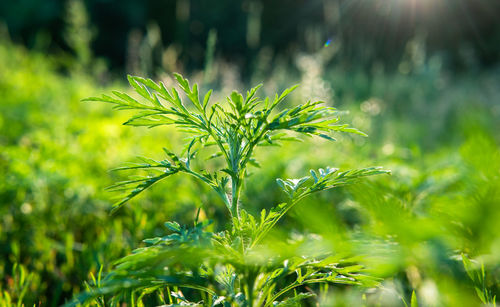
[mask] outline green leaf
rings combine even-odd
[[[169,221],[171,222],[167,222],[166,221],[165,226],[172,231],[176,232],[180,232],[181,231],[181,227],[180,226],[177,222],[173,221],[175,222]]]
[[[175,123],[175,121],[167,117],[160,115],[152,114],[148,114],[150,115],[145,115],[137,117],[132,118],[125,122],[124,125],[135,126],[142,126],[153,127],[163,125],[170,125]]]
[[[411,301],[411,307],[418,307],[418,303],[416,293],[415,295],[415,291],[412,292]]]
[[[483,294],[483,290],[478,287],[473,288],[475,289],[477,295],[483,304],[487,304],[488,303],[484,293]]]
[[[315,183],[318,181],[318,177],[315,171],[311,169],[310,171],[311,175],[314,180],[314,184]]]
[[[477,283],[480,281],[476,279],[475,274],[474,275],[475,270],[472,263],[468,257],[464,254],[462,252],[462,259],[465,270],[468,275],[472,281]]]
[[[206,110],[207,106],[208,106],[209,100],[211,96],[212,92],[212,90],[210,90],[205,94],[203,102],[203,110]]]
[[[115,212],[120,208],[127,202],[134,197],[157,182],[161,180],[178,172],[177,168],[172,170],[166,171],[162,174],[158,176],[150,177],[144,177],[140,179],[136,180],[127,181],[116,184],[110,187],[115,190],[118,188],[123,188],[123,190],[131,190],[126,196],[119,201],[113,204],[113,208],[111,214]],[[130,185],[134,183],[139,183],[136,185],[131,187]]]
[[[144,239],[143,242],[148,244],[152,244],[153,245],[159,243],[163,239],[159,237],[155,237],[155,238]]]
[[[299,86],[297,85],[295,85],[289,88],[288,88],[282,92],[280,96],[276,95],[276,96],[272,104],[269,109],[270,112],[272,110],[281,102],[293,91]]]
[[[156,103],[155,99],[147,89],[145,86],[141,86],[139,82],[138,81],[138,77],[133,77],[129,75],[128,78],[127,76],[130,85],[135,89],[137,93],[148,100],[154,104],[156,104]]]

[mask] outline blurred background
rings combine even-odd
[[[163,222],[171,219],[190,224],[200,206],[204,217],[215,220],[213,231],[224,229],[227,218],[218,197],[198,182],[180,176],[156,186],[112,216],[108,215],[114,197],[103,189],[124,176],[107,171],[139,155],[161,159],[161,147],[178,148],[184,135],[169,128],[142,129],[120,126],[128,116],[99,103],[83,103],[79,100],[115,90],[127,91],[126,74],[141,75],[173,85],[172,72],[179,72],[205,90],[215,88],[214,101],[221,101],[233,90],[244,90],[263,82],[260,96],[270,96],[296,83],[301,85],[288,102],[290,106],[312,99],[319,99],[346,112],[344,121],[368,133],[370,138],[339,136],[334,144],[314,139],[257,152],[261,165],[248,180],[244,200],[256,213],[283,200],[274,178],[302,178],[310,168],[330,166],[344,169],[380,165],[392,170],[394,175],[375,179],[320,195],[299,205],[281,225],[285,233],[319,234],[343,251],[365,256],[364,262],[374,275],[384,278],[382,288],[364,295],[362,290],[346,287],[333,291],[324,306],[343,306],[367,305],[404,306],[414,289],[422,306],[481,306],[500,291],[500,149],[500,1],[491,0],[223,0],[215,1],[174,0],[44,0],[0,1],[0,302],[56,307],[85,289],[84,283],[102,267],[105,273],[116,259],[141,245],[144,238],[164,234]],[[462,253],[472,260],[474,269],[486,268],[482,281],[470,279],[462,263]]]

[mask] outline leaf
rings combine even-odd
[[[175,222],[169,221],[171,222],[166,222],[165,225],[166,227],[174,232],[180,232],[181,230],[181,228],[179,224],[178,223],[174,221]]]
[[[158,237],[153,238],[145,239],[144,238],[143,242],[148,244],[152,244],[153,245],[158,243],[162,241],[162,238]]]
[[[139,103],[132,98],[128,99],[122,100],[106,95],[102,95],[101,97],[92,97],[81,100],[84,101],[97,101],[106,102],[110,103],[117,104],[119,108],[123,108],[127,109],[134,108],[143,109],[146,107],[145,106]],[[120,93],[115,91],[114,93]]]
[[[382,174],[388,174],[392,173],[388,170],[385,170],[380,167],[369,167],[367,168],[350,170],[338,173],[334,177],[333,175],[337,169],[333,169],[327,168],[327,172],[320,169],[321,178],[311,186],[308,192],[310,193],[324,190],[346,185],[353,183],[359,179],[364,177]]]
[[[212,90],[210,90],[205,94],[203,102],[203,110],[206,110],[207,106],[208,106],[209,100],[211,96],[212,92]]]
[[[216,297],[216,296],[212,299],[214,299],[212,306],[213,307],[217,305],[219,305],[225,302],[226,300],[224,296]]]
[[[334,131],[338,131],[351,133],[360,135],[366,137],[368,137],[369,136],[365,133],[357,129],[352,127],[348,127],[348,125],[337,125],[335,126],[330,126],[330,130]]]
[[[128,95],[128,94],[117,91],[112,91],[113,94],[119,98],[125,103],[131,106],[136,106],[140,107],[144,106],[144,105],[140,103],[135,99]]]
[[[247,104],[251,102],[253,100],[256,93],[263,85],[264,84],[258,84],[258,85],[254,87],[249,91],[247,91],[246,95],[245,104]]]
[[[129,79],[129,83],[130,82],[130,78],[139,83],[141,83],[146,86],[158,92],[162,91],[161,86],[160,86],[151,79],[147,78],[148,79],[136,76],[130,76],[130,75],[126,77]]]
[[[276,95],[276,96],[270,108],[269,107],[269,112],[272,110],[281,102],[293,91],[299,86],[297,85],[295,85],[289,88],[288,88],[282,92],[280,96]]]
[[[279,178],[277,178],[276,181],[279,186],[284,190],[286,190],[285,185],[283,180]]]
[[[331,141],[335,141],[337,140],[325,134],[321,133],[317,135],[320,137]]]
[[[415,291],[412,292],[411,301],[411,307],[418,307],[418,303],[416,293],[415,295]]]
[[[146,87],[140,85],[138,81],[137,82],[137,77],[133,77],[129,75],[127,77],[130,85],[135,89],[137,93],[148,100],[152,102],[154,102],[154,99],[146,88]]]
[[[474,273],[475,269],[473,267],[472,263],[468,257],[464,254],[462,252],[462,259],[465,270],[468,275],[473,282],[480,282],[476,280]]]
[[[167,155],[167,156],[171,158],[174,165],[178,165],[180,164],[180,160],[179,157],[172,152],[166,148],[162,148],[163,150]]]
[[[161,180],[178,172],[178,169],[174,169],[163,172],[165,173],[158,176],[152,177],[144,177],[140,179],[122,182],[114,185],[109,188],[115,189],[123,187],[125,191],[126,190],[132,189],[126,196],[119,201],[114,204],[111,213],[112,214],[115,212],[131,199],[137,195],[157,182]],[[131,188],[129,186],[135,183],[139,183]]]
[[[476,293],[483,304],[487,304],[487,300],[482,290],[483,289],[481,289],[477,287],[473,288],[475,289]]]
[[[311,169],[310,171],[311,175],[314,180],[315,184],[318,180],[318,179],[317,175],[315,171]]]
[[[167,117],[159,115],[149,114],[150,115],[146,115],[129,119],[128,121],[124,123],[124,125],[135,126],[142,126],[153,127],[163,125],[170,125],[175,123],[175,121]]]
[[[244,114],[243,103],[243,96],[239,93],[235,91],[234,90],[231,94],[231,98],[230,102],[231,102],[234,104],[235,108],[240,116],[243,112]]]

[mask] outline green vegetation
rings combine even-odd
[[[268,212],[263,208],[258,219],[246,211],[253,203],[240,203],[240,196],[247,177],[249,164],[260,165],[254,158],[254,150],[260,146],[272,146],[294,138],[281,131],[289,131],[308,136],[316,135],[329,140],[335,140],[328,134],[335,131],[366,135],[355,129],[339,123],[335,108],[322,106],[323,102],[310,102],[276,112],[293,87],[272,98],[261,99],[257,96],[258,86],[243,95],[235,91],[227,98],[228,106],[210,102],[211,89],[201,101],[197,83],[192,86],[178,73],[175,77],[179,86],[192,104],[192,111],[183,103],[175,86],[169,91],[163,83],[137,77],[129,77],[129,82],[143,100],[137,100],[122,92],[113,91],[115,97],[104,95],[99,98],[89,98],[85,101],[102,101],[116,104],[117,109],[132,109],[139,112],[127,121],[125,125],[154,127],[164,125],[174,125],[189,134],[182,158],[164,147],[167,158],[160,161],[147,158],[116,170],[144,170],[150,172],[147,176],[131,178],[111,186],[111,190],[128,191],[125,197],[115,204],[115,210],[146,189],[165,178],[181,173],[190,175],[209,186],[220,198],[227,208],[232,226],[230,230],[216,233],[204,231],[211,222],[199,223],[197,216],[193,228],[181,227],[176,221],[165,224],[174,234],[144,240],[152,246],[135,250],[133,254],[120,260],[117,269],[84,296],[85,300],[74,303],[87,303],[89,298],[101,296],[95,303],[106,302],[104,294],[119,293],[111,299],[112,305],[128,298],[133,304],[142,302],[140,298],[155,293],[160,299],[159,303],[198,305],[269,306],[278,304],[287,305],[315,296],[314,292],[296,294],[281,301],[289,291],[313,284],[343,284],[375,286],[377,281],[359,272],[364,268],[358,265],[345,265],[353,262],[325,250],[296,254],[266,252],[275,242],[261,243],[282,217],[303,198],[313,193],[346,185],[359,178],[388,172],[374,167],[340,172],[336,169],[329,168],[310,171],[311,175],[298,179],[276,180],[288,197],[288,201],[273,207]],[[223,164],[215,170],[202,169],[196,170],[194,166],[204,153],[206,159],[221,157]],[[178,289],[172,298],[170,287],[199,290],[199,295],[185,295]],[[206,155],[211,146],[216,148]]]
[[[175,86],[171,78],[159,75],[165,83],[187,93],[179,98],[192,103],[183,110],[174,93],[147,79],[130,78],[137,93],[130,92],[122,82],[112,82],[67,61],[24,49],[5,40],[0,42],[0,194],[0,306],[62,305],[78,298],[95,305],[126,303],[136,305],[187,304],[186,301],[236,304],[251,301],[260,306],[283,300],[283,306],[305,305],[338,306],[477,306],[494,303],[499,292],[500,238],[497,230],[500,217],[500,144],[499,73],[495,69],[451,75],[433,57],[421,63],[407,62],[403,73],[331,67],[316,75],[291,69],[271,73],[265,80],[257,69],[249,79],[265,82],[258,95],[268,96],[300,80],[301,86],[267,114],[275,99],[260,101],[253,90],[243,96],[217,83],[208,103],[198,97],[198,90],[179,77]],[[152,178],[138,177],[136,185],[125,186],[128,204],[111,215],[111,194],[103,189],[117,182],[128,180],[122,172],[107,172],[137,155],[150,157],[130,166],[133,175],[143,167],[146,176],[173,176],[149,187]],[[337,185],[339,178],[363,173],[336,171],[325,166],[379,172],[364,168],[375,164],[391,170],[392,176],[377,176],[320,193],[311,192]],[[129,111],[114,112],[105,104],[80,101],[99,94],[119,89],[111,102]],[[330,130],[356,131],[328,120],[340,117],[371,136],[367,138],[353,133],[327,134]],[[274,134],[280,130],[292,130],[301,134],[325,134],[273,146],[294,134]],[[164,124],[154,129],[119,127],[118,122],[141,126]],[[325,100],[325,104],[303,103],[319,93]],[[313,85],[329,85],[332,91],[318,92]],[[203,80],[203,75],[193,73],[191,80]],[[308,284],[317,279],[331,284]],[[184,126],[180,132],[171,124]],[[302,178],[282,181],[275,178]],[[156,97],[166,100],[157,105]],[[125,204],[118,198],[117,207]],[[163,173],[152,170],[156,165]]]

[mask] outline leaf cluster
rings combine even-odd
[[[473,283],[476,293],[479,298],[483,304],[487,305],[496,306],[496,296],[492,294],[491,288],[490,290],[487,285],[487,280],[485,270],[484,263],[479,263],[481,264],[475,263],[464,254],[461,255],[464,268],[467,274]]]
[[[129,200],[158,181],[179,172],[185,172],[198,178],[213,188],[222,199],[233,215],[238,215],[238,197],[248,164],[259,165],[253,158],[254,149],[258,146],[277,145],[282,141],[293,139],[287,132],[293,132],[308,136],[315,135],[326,139],[333,140],[331,133],[337,131],[366,135],[360,131],[345,124],[339,124],[338,112],[335,108],[326,106],[321,101],[309,102],[290,108],[279,109],[283,101],[297,86],[291,87],[273,98],[260,99],[257,95],[260,85],[246,92],[246,96],[234,91],[226,100],[226,104],[210,102],[212,91],[208,91],[201,100],[197,84],[191,86],[188,80],[176,73],[177,84],[189,103],[184,103],[176,87],[169,89],[162,83],[139,77],[128,76],[129,83],[140,97],[138,100],[123,92],[113,91],[113,95],[104,95],[85,99],[85,101],[101,101],[114,104],[116,109],[123,110],[130,109],[138,112],[123,124],[127,125],[152,127],[164,125],[174,125],[189,135],[185,150],[186,156],[181,158],[165,148],[166,155],[172,160],[155,161],[146,158],[144,163],[127,166],[119,169],[124,170],[138,169],[161,172],[156,174],[121,182],[111,187],[112,190],[122,190],[130,192],[114,206],[116,210]],[[217,147],[212,157],[223,157],[226,167],[214,171],[200,170],[193,170],[191,161],[197,156],[199,150],[205,150],[213,146]],[[232,184],[230,194],[226,192],[228,181]]]
[[[163,83],[129,75],[129,82],[141,98],[137,99],[125,93],[115,91],[112,96],[107,95],[85,99],[89,101],[102,101],[114,104],[116,109],[129,109],[139,112],[124,123],[128,125],[153,127],[163,125],[174,125],[189,136],[180,156],[165,148],[164,160],[141,158],[139,163],[130,163],[116,170],[146,171],[146,175],[133,177],[108,188],[114,191],[125,191],[125,196],[113,206],[115,210],[146,189],[165,178],[180,173],[189,174],[211,187],[220,197],[228,209],[232,223],[231,229],[218,233],[207,232],[208,222],[195,223],[193,227],[182,227],[173,221],[164,224],[171,233],[163,237],[155,237],[144,241],[148,246],[136,250],[116,263],[116,268],[94,289],[82,295],[74,303],[86,302],[110,294],[116,302],[154,292],[159,293],[159,301],[168,306],[196,305],[213,306],[291,306],[315,296],[311,291],[296,293],[314,284],[339,284],[372,287],[377,285],[377,281],[363,273],[364,268],[353,261],[329,253],[298,255],[286,251],[263,256],[266,247],[261,240],[291,208],[305,197],[313,193],[353,183],[360,178],[389,172],[377,167],[343,171],[333,168],[311,170],[310,175],[299,179],[277,179],[278,184],[288,197],[287,201],[261,213],[260,218],[256,218],[245,210],[239,199],[249,164],[259,165],[254,159],[254,150],[260,146],[278,145],[283,141],[293,139],[290,133],[334,140],[331,132],[345,132],[366,135],[357,130],[339,122],[338,111],[322,102],[308,102],[289,108],[280,105],[295,87],[290,88],[272,98],[261,99],[257,96],[258,86],[243,94],[234,91],[223,103],[210,101],[212,91],[208,91],[201,100],[197,84],[190,85],[188,80],[177,74],[176,78],[178,87],[189,103],[185,103],[176,87],[168,89]],[[212,150],[212,157],[222,159],[224,166],[214,170],[195,168],[193,161],[199,158],[201,152]]]
[[[250,253],[240,254],[239,249],[240,245],[235,242],[229,243],[229,232],[212,233],[205,230],[208,222],[194,225],[190,228],[181,227],[173,221],[165,224],[173,233],[164,237],[144,240],[150,245],[136,250],[131,254],[118,261],[116,269],[100,282],[100,286],[78,297],[70,306],[111,294],[122,299],[134,293],[138,295],[145,292],[158,291],[168,291],[167,295],[161,297],[162,303],[168,306],[186,305],[197,306],[292,306],[302,300],[315,297],[315,293],[308,291],[289,296],[295,290],[304,290],[306,286],[324,283],[370,287],[378,286],[378,280],[364,273],[364,267],[347,258],[331,255],[319,255],[301,256],[290,253],[274,254],[266,259]],[[201,292],[200,296],[193,295],[193,291]],[[195,302],[187,296],[198,298]]]

